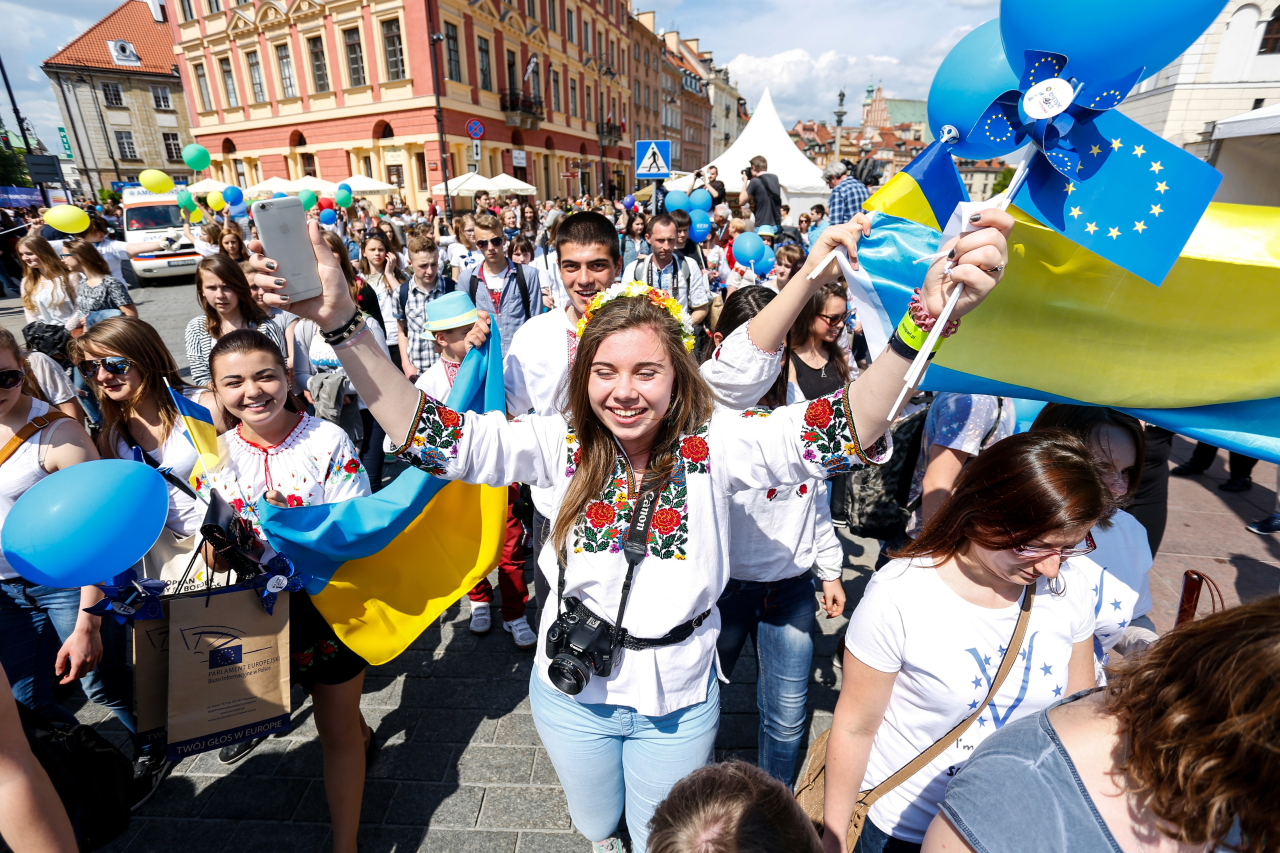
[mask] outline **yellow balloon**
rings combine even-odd
[[[62,232],[70,234],[82,233],[89,227],[90,221],[87,213],[82,209],[73,205],[61,204],[48,209],[43,218],[45,223]]]
[[[223,209],[226,205],[223,195],[216,191],[211,193],[207,196],[206,203],[209,208],[215,211]]]
[[[199,223],[204,217],[203,210],[197,209],[189,214],[189,221],[193,223]]]
[[[174,186],[172,178],[164,172],[153,169],[147,169],[140,173],[138,180],[141,185],[150,192],[157,194],[162,194],[170,192]]]

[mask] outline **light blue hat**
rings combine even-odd
[[[476,308],[466,291],[453,291],[427,303],[427,320],[425,327],[428,332],[446,331],[471,324],[479,317]]]
[[[777,230],[774,226],[765,224],[756,228],[756,233],[760,236],[767,236],[776,237],[777,233]]]

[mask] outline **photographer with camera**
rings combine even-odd
[[[695,171],[691,190],[700,186],[704,187],[712,196],[713,208],[725,202],[726,194],[724,183],[718,179],[718,168],[714,165],[707,167],[705,174],[702,170]]]
[[[755,226],[770,225],[776,228],[781,227],[781,207],[780,184],[778,178],[767,170],[767,159],[762,156],[756,156],[751,159],[749,168],[743,170],[744,187],[739,196],[739,205],[745,205],[749,202],[754,215]]]
[[[832,162],[823,169],[822,178],[832,190],[829,202],[829,225],[838,225],[850,222],[862,209],[862,205],[871,196],[868,187],[852,174],[851,164],[846,160]]]

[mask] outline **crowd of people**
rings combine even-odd
[[[711,232],[700,243],[684,210],[645,212],[602,197],[532,202],[479,195],[466,215],[357,205],[308,226],[323,295],[291,302],[251,223],[214,212],[154,245],[112,241],[112,209],[94,210],[84,235],[49,240],[37,215],[17,244],[26,345],[0,331],[0,520],[27,490],[55,471],[96,458],[139,458],[170,473],[165,548],[195,550],[207,493],[223,497],[272,557],[257,502],[287,507],[337,503],[381,490],[390,455],[438,477],[506,488],[509,507],[496,587],[485,579],[466,595],[470,631],[488,634],[497,618],[517,649],[532,649],[531,712],[579,830],[598,851],[621,851],[620,820],[634,853],[745,851],[1274,850],[1280,707],[1280,596],[1156,634],[1149,578],[1164,515],[1139,509],[1154,457],[1168,470],[1167,442],[1149,426],[1114,410],[1052,403],[1019,435],[1009,399],[967,394],[918,395],[894,411],[907,368],[953,287],[964,287],[954,317],[972,312],[1001,280],[1013,218],[989,209],[935,261],[885,351],[872,360],[838,269],[820,262],[839,246],[853,259],[873,224],[860,210],[870,190],[837,161],[825,169],[831,200],[793,218],[763,157],[753,158],[735,212],[714,169],[696,178],[713,196]],[[0,555],[0,662],[17,703],[49,720],[74,724],[56,689],[73,681],[137,735],[125,625],[85,612],[104,595],[98,586],[56,590],[27,581]],[[355,851],[372,729],[359,711],[366,662],[340,640],[304,591],[290,599],[291,677],[313,700],[335,853]],[[6,696],[0,706],[0,833],[16,851],[74,851],[77,840]],[[186,376],[119,276],[119,261],[185,240],[197,251],[196,314],[185,327]],[[907,453],[901,530],[882,539],[878,568],[859,601],[846,598],[839,526],[860,532],[849,508],[869,497],[859,473]],[[732,682],[749,637],[757,664],[758,765],[713,762],[722,684]],[[831,729],[803,755],[817,619],[850,616],[835,663],[843,677]],[[501,340],[506,412],[455,412],[444,404],[468,351]],[[224,439],[221,464],[186,486],[198,463],[168,389],[208,409]],[[143,804],[173,769],[161,745],[137,740],[132,804]],[[752,230],[776,252],[775,268],[761,276],[733,259],[733,239]],[[262,743],[252,739],[221,748],[219,760],[234,765]],[[224,557],[206,552],[212,570],[227,571]]]

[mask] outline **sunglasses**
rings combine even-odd
[[[1054,549],[1055,548],[1042,548],[1026,546],[1017,546],[1012,549],[1016,555],[1026,558],[1045,558],[1056,555],[1062,558],[1067,558],[1086,555],[1096,550],[1096,544],[1091,533],[1087,533],[1083,547]]]
[[[96,377],[99,367],[114,376],[122,376],[128,373],[132,365],[130,361],[124,357],[115,356],[98,359],[88,359],[80,361],[76,366],[84,377],[91,378]]]
[[[0,389],[6,390],[10,390],[20,386],[25,378],[25,372],[20,369],[7,369],[5,370],[0,370]]]
[[[835,326],[844,323],[850,314],[849,310],[839,314],[825,315],[827,314],[817,314],[816,316],[826,321],[829,326]]]

